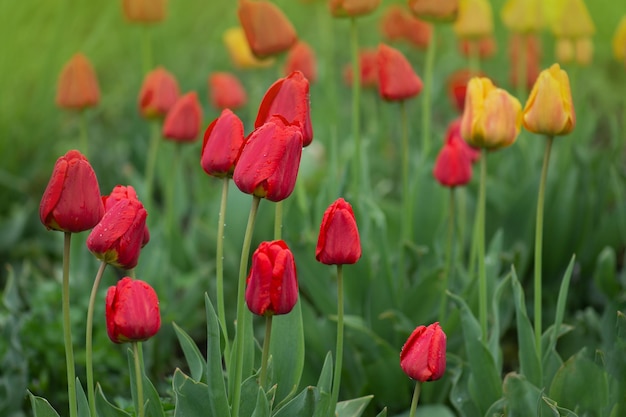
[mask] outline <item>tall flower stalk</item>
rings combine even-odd
[[[338,401],[341,379],[343,356],[344,328],[344,306],[343,283],[343,264],[336,264],[337,272],[337,333],[336,337],[335,362],[330,408],[330,414],[335,416],[335,409]]]
[[[223,286],[224,280],[224,240],[225,218],[228,195],[229,184],[230,178],[225,176],[222,180],[222,190],[220,206],[218,217],[218,223],[216,249],[216,286],[218,313],[218,317],[224,338],[225,343],[224,350],[224,355],[226,359],[225,363],[227,364],[230,357],[230,343],[227,329]]]
[[[77,417],[76,379],[75,372],[75,366],[72,339],[71,331],[70,308],[69,268],[70,262],[71,232],[64,232],[63,264],[62,297],[63,332],[66,361],[69,407],[70,417]]]
[[[91,417],[96,417],[94,382],[93,369],[93,316],[97,292],[105,269],[107,265],[107,261],[102,261],[95,277],[90,296],[87,314],[86,335],[86,362],[87,392]]]
[[[350,22],[350,48],[351,54],[352,76],[352,134],[355,148],[354,148],[353,181],[353,192],[358,202],[360,190],[361,158],[360,112],[361,78],[361,72],[359,62],[359,47],[357,17],[351,17]]]

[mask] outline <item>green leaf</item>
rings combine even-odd
[[[373,397],[373,395],[370,395],[358,398],[339,402],[337,403],[336,412],[337,417],[360,417]]]
[[[207,326],[207,355],[206,380],[208,383],[210,403],[209,411],[211,415],[228,417],[230,414],[230,409],[227,396],[222,365],[222,358],[220,346],[220,336],[221,334],[216,313],[207,294],[205,292],[205,303]]]
[[[173,322],[173,326],[187,362],[192,378],[196,381],[200,382],[206,374],[206,363],[199,349],[191,337],[181,328]]]
[[[387,417],[387,408],[385,407],[381,412],[376,415],[376,417]]]
[[[322,392],[330,393],[332,388],[333,367],[332,354],[329,350],[325,358],[324,364],[317,383],[317,388]]]
[[[59,417],[59,415],[49,403],[47,400],[41,397],[35,396],[29,391],[28,394],[30,399],[31,405],[32,410],[35,417]]]
[[[241,391],[239,417],[251,417],[254,412],[256,406],[259,386],[258,383],[258,373],[256,373],[247,378],[242,384]]]
[[[537,386],[541,386],[542,382],[542,369],[538,353],[536,349],[533,329],[527,314],[525,303],[524,292],[519,281],[514,267],[512,265],[511,270],[512,279],[511,284],[513,289],[516,317],[517,336],[519,346],[518,355],[520,363],[520,372],[532,383]]]
[[[448,407],[444,405],[432,404],[422,405],[417,407],[416,412],[416,417],[455,417],[455,415]]]
[[[259,387],[258,390],[257,400],[255,408],[252,417],[270,417],[270,409],[266,395],[262,387]]]
[[[471,372],[467,363],[457,356],[447,352],[447,373],[451,374],[452,384],[449,396],[450,403],[453,405],[461,417],[481,417],[485,414],[480,414],[477,405],[473,399],[469,389],[469,383]]]
[[[314,416],[315,413],[320,401],[320,395],[319,391],[316,387],[308,386],[274,414],[274,417],[309,417]]]
[[[481,330],[478,322],[463,299],[453,294],[448,295],[459,304],[461,308],[461,315],[464,343],[468,358],[469,365],[471,373],[468,383],[469,390],[472,396],[479,408],[480,415],[484,415],[491,404],[500,398],[502,394],[502,389],[500,377],[495,365],[495,361],[490,351],[481,340]]]
[[[621,287],[617,278],[617,270],[618,270],[615,250],[611,246],[607,246],[598,255],[593,275],[596,286],[610,299],[615,298],[620,291]]]
[[[501,325],[500,320],[501,313],[500,306],[503,298],[507,299],[504,294],[508,294],[506,290],[510,288],[508,284],[510,280],[510,274],[507,274],[498,284],[494,292],[492,304],[492,309],[493,325],[488,344],[489,344],[489,349],[492,354],[496,363],[496,367],[501,373],[502,367],[502,356],[500,347],[501,339]]]
[[[142,372],[143,388],[145,417],[165,417],[165,415],[159,395],[153,384]],[[136,377],[134,362],[134,355],[132,350],[128,349],[127,354],[128,358],[131,386],[131,393],[134,403],[137,404],[137,396]],[[137,342],[139,351],[141,352],[141,342]]]
[[[551,408],[543,399],[542,391],[531,383],[522,375],[514,373],[508,373],[503,382],[504,396],[506,400],[506,409],[508,417],[547,416],[552,416],[559,417],[559,412]]]
[[[272,319],[272,328],[270,344],[270,355],[274,358],[273,365],[274,383],[277,383],[277,387],[276,400],[280,402],[284,399],[292,397],[297,391],[304,366],[304,356],[305,352],[303,324],[300,299],[289,314],[274,316]]]
[[[195,381],[191,378],[184,374],[181,370],[177,368],[174,373],[172,385],[176,401],[174,417],[204,417],[208,415],[215,415],[207,412],[211,407],[209,395],[209,387],[204,383]]]
[[[107,400],[102,390],[101,386],[97,383],[96,390],[96,409],[99,417],[131,417],[130,414],[120,408],[115,406]]]
[[[80,380],[76,377],[76,391],[77,407],[78,417],[90,417],[90,413],[89,404]]]
[[[559,294],[557,300],[557,307],[555,315],[554,329],[557,329],[552,334],[547,350],[555,349],[557,337],[563,320],[570,281],[573,269],[575,259],[575,255],[573,255],[567,268],[565,273],[560,287]]]

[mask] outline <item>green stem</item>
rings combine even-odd
[[[361,75],[359,61],[359,57],[358,26],[356,17],[352,17],[350,24],[351,55],[352,67],[352,130],[355,146],[355,156],[353,168],[353,190],[356,201],[360,192],[361,156],[360,120],[360,101]]]
[[[282,229],[283,207],[283,201],[280,201],[275,203],[275,211],[274,234],[274,240],[280,240],[282,237]]]
[[[480,63],[479,46],[474,38],[469,40],[468,66],[473,76],[477,76],[480,71]]]
[[[415,414],[420,395],[421,391],[421,383],[420,381],[416,381],[416,383],[412,399],[409,417],[415,417]]]
[[[168,237],[172,239],[174,235],[175,213],[175,201],[176,181],[179,175],[181,152],[181,148],[179,143],[174,143],[173,162],[172,160],[171,171],[169,178],[167,197],[167,201],[166,232]]]
[[[102,261],[98,270],[93,284],[88,306],[86,332],[86,365],[87,387],[87,391],[91,417],[96,417],[95,395],[94,388],[93,363],[93,346],[92,342],[93,326],[93,316],[97,291],[104,271],[108,262]]]
[[[343,288],[343,277],[342,266],[340,263],[337,267],[337,331],[336,350],[335,354],[336,356],[331,398],[330,416],[334,417],[339,394],[342,370],[343,352],[344,326],[344,311]]]
[[[144,75],[148,73],[152,69],[153,65],[152,60],[152,42],[150,28],[148,25],[142,25],[141,30],[142,59],[142,67]]]
[[[245,290],[246,276],[249,254],[257,211],[260,203],[260,197],[253,196],[253,200],[244,237],[240,262],[238,282],[237,309],[237,322],[236,331],[235,372],[231,407],[232,411],[231,417],[239,417],[242,375],[243,369],[243,357],[244,351],[243,347],[244,341],[245,321],[249,318],[245,313]]]
[[[70,298],[69,275],[70,256],[71,236],[71,232],[64,232],[63,266],[62,301],[63,330],[66,360],[69,406],[70,417],[77,417],[76,381],[75,372],[75,367],[71,331],[70,308]]]
[[[225,343],[224,350],[225,364],[228,365],[230,356],[230,345],[226,320],[224,296],[223,284],[224,280],[224,257],[223,253],[224,249],[224,239],[225,217],[227,205],[229,182],[229,177],[222,178],[222,191],[220,207],[218,218],[217,238],[216,247],[216,288],[217,296],[218,316],[222,331]]]
[[[132,342],[135,370],[136,381],[137,403],[137,413],[138,417],[144,417],[143,387],[143,375],[141,362],[138,345],[141,342]]]
[[[158,150],[161,140],[161,135],[160,122],[153,119],[150,124],[151,137],[148,152],[148,158],[146,163],[145,178],[145,197],[149,203],[152,203],[152,189],[154,178],[154,172],[158,154]]]
[[[424,88],[422,94],[422,161],[425,161],[430,152],[431,144],[431,95],[433,79],[433,73],[436,50],[436,25],[432,24],[432,37],[427,49],[424,73]]]
[[[263,346],[261,366],[260,373],[259,383],[260,387],[264,388],[266,383],[267,371],[267,365],[269,356],[270,342],[271,338],[272,320],[273,316],[271,314],[266,316],[266,325],[264,342]]]
[[[401,123],[402,172],[402,200],[403,204],[402,225],[402,238],[400,241],[399,255],[400,291],[402,290],[405,279],[405,247],[412,239],[412,214],[411,210],[412,202],[409,184],[409,150],[408,127],[408,123],[406,107],[406,103],[403,99],[400,103]]]
[[[543,224],[544,198],[550,154],[553,141],[553,137],[549,136],[547,139],[538,194],[536,218],[535,243],[534,284],[534,316],[535,346],[539,358],[542,358],[541,347],[542,323],[542,249]]]
[[[485,216],[486,190],[487,150],[483,148],[480,160],[480,185],[478,207],[478,215],[477,244],[479,271],[479,319],[481,327],[482,337],[483,341],[487,342],[487,309],[488,299],[487,282],[485,262]]]
[[[455,187],[450,187],[450,200],[448,226],[448,237],[446,245],[445,268],[443,272],[442,295],[440,306],[439,320],[442,324],[446,318],[446,301],[447,297],[446,293],[448,289],[451,273],[452,275],[452,266],[455,224]]]
[[[86,110],[80,110],[80,142],[81,150],[88,159],[88,133],[87,124]]]

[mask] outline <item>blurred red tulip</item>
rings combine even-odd
[[[96,175],[87,159],[78,150],[71,150],[57,160],[51,177],[42,197],[40,205],[40,219],[43,225],[49,230],[56,230],[66,232],[76,233],[91,229],[100,221],[104,214],[104,208]]]
[[[261,242],[253,254],[250,272],[247,278],[247,285],[245,293],[246,302],[250,311],[257,315],[266,316],[286,314],[290,312],[296,304],[298,296],[298,287],[296,267],[293,255],[285,242],[281,240]]]
[[[390,41],[402,40],[407,42],[413,46],[423,49],[428,47],[432,37],[432,26],[428,23],[422,21],[410,14],[408,10],[397,5],[392,5],[386,9],[385,13],[381,19],[381,23],[380,28],[384,38]]]
[[[475,148],[469,145],[463,138],[461,134],[461,125],[462,117],[458,117],[458,118],[451,122],[448,127],[445,140],[447,142],[455,141],[459,143],[469,158],[471,163],[473,163],[479,160],[481,154],[480,149]]]
[[[459,6],[459,0],[409,0],[408,3],[409,9],[417,16],[426,20],[444,22],[452,22],[457,18]]]
[[[289,51],[285,63],[283,72],[286,76],[296,71],[300,71],[310,83],[314,83],[317,79],[317,65],[315,53],[308,43],[299,40]]]
[[[250,134],[237,161],[233,175],[233,179],[238,188],[246,194],[250,194],[276,202],[286,199],[293,191],[298,173],[303,146],[301,128],[296,125],[290,125],[282,116],[274,115],[266,122]]]
[[[378,48],[377,64],[378,68],[378,82],[379,94],[383,99],[392,101],[403,100],[414,97],[421,92],[423,85],[421,79],[414,71],[406,57],[398,50],[381,43]]]
[[[464,107],[467,84],[472,77],[480,74],[474,74],[470,69],[463,69],[453,72],[447,79],[447,87],[448,95],[455,108],[462,112]]]
[[[178,142],[191,142],[196,140],[200,131],[202,120],[202,110],[196,92],[190,92],[179,98],[167,115],[163,125],[163,136],[168,139]]]
[[[139,108],[142,115],[147,118],[163,118],[176,102],[180,94],[178,84],[175,77],[169,72],[162,67],[159,67],[146,74],[139,95]]]
[[[401,351],[400,358],[400,364],[403,371],[411,378],[417,381],[423,382],[436,380],[441,378],[445,372],[446,364],[446,336],[438,322],[427,326],[418,326],[409,337]]]
[[[247,102],[247,95],[245,90],[239,79],[234,74],[226,72],[215,72],[210,75],[209,80],[210,101],[213,106],[218,109],[221,110],[228,108],[234,110],[243,107]]]
[[[126,19],[132,22],[145,23],[155,23],[163,20],[166,16],[167,0],[123,0],[123,11]]]
[[[377,49],[362,49],[359,53],[360,83],[362,88],[376,88],[378,85],[378,74],[377,53]],[[351,87],[353,82],[352,77],[352,64],[347,64],[344,69],[344,80],[347,85]]]
[[[443,186],[452,187],[464,185],[470,181],[472,176],[472,162],[468,148],[471,149],[460,136],[460,120],[457,120],[451,124],[448,130],[447,136],[443,146],[436,159],[433,174],[436,180]]]
[[[377,8],[380,3],[380,0],[329,0],[329,6],[331,13],[335,17],[352,17],[364,15],[372,13]]]
[[[531,89],[540,71],[541,51],[540,38],[535,35],[514,34],[511,38],[509,48],[511,67],[510,80],[512,85],[517,86],[520,81],[518,75],[522,58],[522,54],[524,54],[523,62],[525,62],[526,68],[526,88]]]
[[[351,205],[342,198],[339,198],[326,209],[320,227],[316,249],[316,260],[327,265],[353,264],[357,262],[361,256],[361,247],[359,233],[354,214]]]
[[[297,40],[297,34],[292,24],[280,9],[274,4],[265,0],[254,1],[250,0],[239,0],[238,14],[241,25],[245,32],[250,47],[255,56],[262,57],[273,55],[287,51]]]
[[[86,56],[81,53],[77,53],[67,62],[60,73],[57,85],[56,102],[57,106],[61,108],[74,109],[81,109],[95,106],[99,103],[100,97],[100,92],[96,74],[90,62]]]
[[[232,177],[237,159],[238,159],[245,142],[244,133],[244,127],[242,121],[229,109],[224,109],[219,117],[210,124],[204,134],[203,143],[201,153],[201,166],[207,174],[217,177]]]

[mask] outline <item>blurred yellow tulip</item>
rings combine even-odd
[[[501,17],[506,27],[510,30],[515,32],[528,33],[538,32],[543,26],[543,10],[544,2],[541,0],[508,0],[504,5],[501,11]]]
[[[578,38],[579,37],[591,37],[595,32],[595,27],[588,10],[583,0],[565,0],[562,3],[552,23],[552,30],[555,36],[560,37]]]
[[[474,77],[468,81],[464,110],[461,122],[461,135],[470,146],[495,150],[509,146],[514,143],[521,129],[522,115],[520,102],[504,90],[496,87],[489,78],[481,77]]]
[[[616,59],[626,64],[626,16],[623,16],[620,21],[616,29],[613,39],[612,44],[613,54]]]
[[[570,63],[574,60],[575,52],[575,46],[573,41],[569,38],[557,38],[555,44],[555,52],[556,58],[559,63],[564,64]]]
[[[467,38],[486,37],[492,35],[493,31],[493,22],[492,9],[488,0],[460,0],[458,18],[454,24],[453,28],[457,36],[461,38]]]
[[[575,53],[576,61],[579,65],[583,66],[587,66],[591,63],[593,56],[593,43],[590,37],[584,37],[578,38],[575,42]]]
[[[532,132],[552,136],[569,134],[575,126],[576,119],[570,87],[569,78],[566,72],[560,68],[559,64],[553,64],[550,68],[542,71],[534,85],[523,112],[523,123],[525,128]]]
[[[254,56],[248,43],[245,33],[241,27],[233,27],[228,29],[224,32],[223,39],[232,61],[235,66],[239,68],[262,68],[271,66],[274,62],[273,58],[260,59]]]

